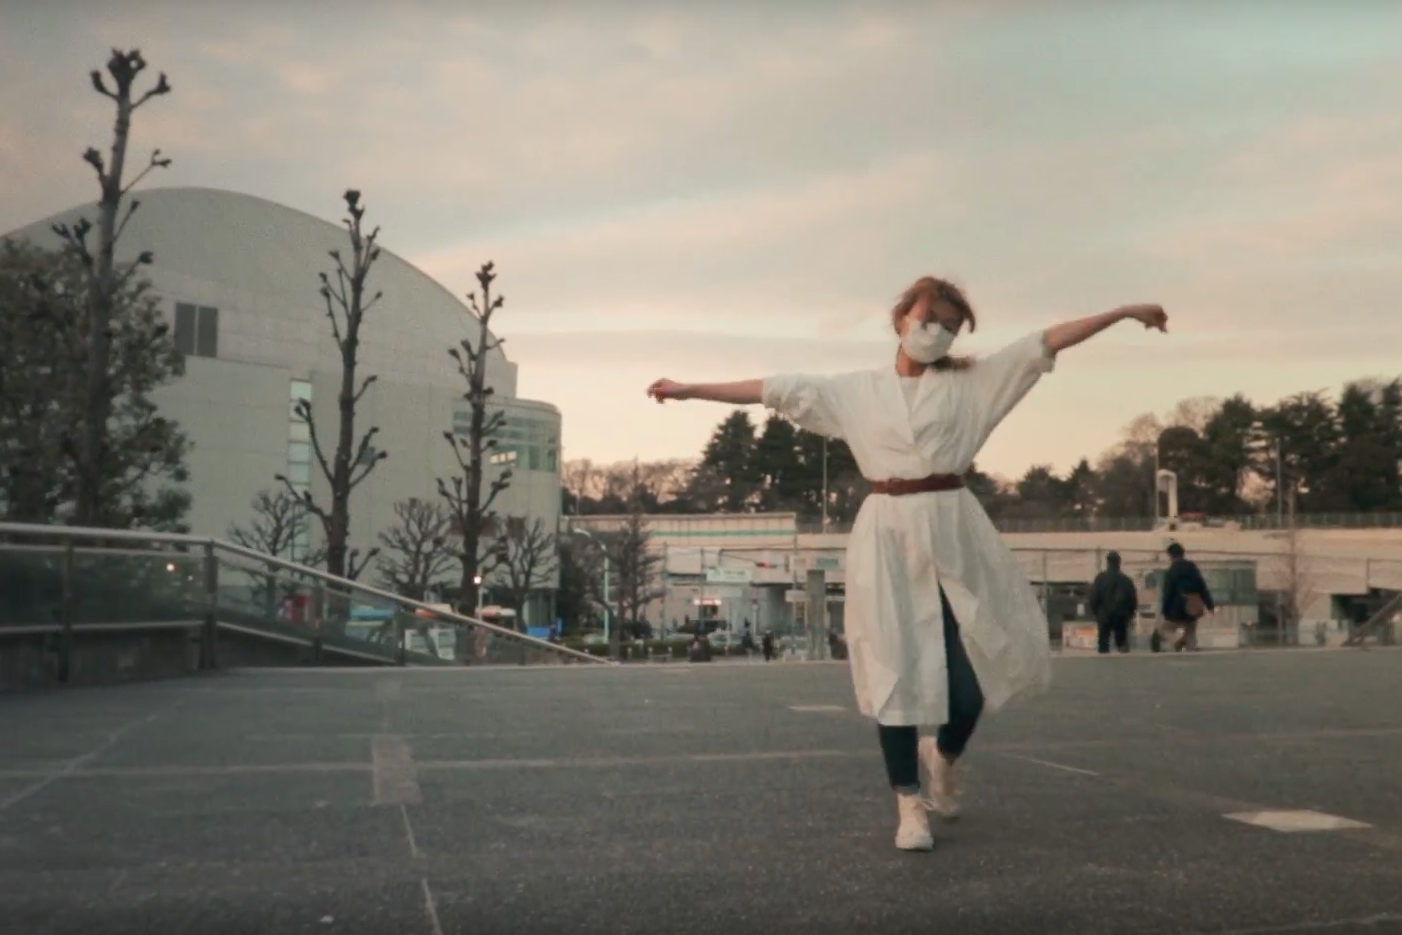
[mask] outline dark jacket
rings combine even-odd
[[[1116,567],[1111,567],[1100,573],[1093,582],[1089,598],[1089,607],[1092,614],[1099,623],[1130,619],[1138,610],[1138,597],[1137,590],[1131,578]]]
[[[1185,558],[1172,562],[1164,577],[1161,590],[1161,617],[1166,621],[1177,623],[1192,622],[1186,608],[1186,595],[1195,593],[1200,595],[1207,609],[1211,610],[1215,609],[1214,602],[1204,578],[1195,563]]]

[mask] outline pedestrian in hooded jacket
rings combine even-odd
[[[1121,556],[1116,552],[1110,552],[1106,559],[1106,569],[1097,576],[1092,586],[1089,603],[1091,611],[1097,622],[1097,649],[1100,654],[1108,654],[1112,635],[1118,652],[1125,653],[1129,652],[1128,637],[1129,625],[1138,610],[1138,594],[1132,579],[1121,570]]]

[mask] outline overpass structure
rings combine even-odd
[[[1260,530],[1178,524],[1174,530],[1081,532],[1004,532],[1003,538],[1047,607],[1052,588],[1085,587],[1104,566],[1104,555],[1119,551],[1127,571],[1141,573],[1165,565],[1164,548],[1176,540],[1202,565],[1250,563],[1256,590],[1290,595],[1305,626],[1340,620],[1349,599],[1377,601],[1402,590],[1402,528],[1381,528]],[[660,555],[664,594],[651,614],[668,626],[699,617],[741,626],[813,629],[803,610],[825,592],[830,611],[823,624],[838,625],[845,575],[847,533],[803,533],[794,513],[655,515],[646,517],[653,547]],[[566,517],[566,527],[603,533],[623,522],[620,516]]]

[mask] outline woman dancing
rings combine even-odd
[[[1017,562],[962,479],[993,430],[1054,364],[1055,356],[1127,318],[1166,332],[1167,316],[1159,305],[1131,305],[1036,332],[979,361],[948,355],[962,327],[975,328],[975,315],[963,292],[947,281],[925,276],[910,287],[890,311],[900,345],[893,367],[828,376],[792,374],[722,384],[684,384],[658,379],[646,391],[655,400],[701,400],[738,405],[762,404],[814,433],[845,440],[872,489],[855,521],[847,547],[845,625],[854,689],[861,713],[875,720],[888,779],[896,793],[899,819],[896,847],[926,852],[934,847],[927,812],[956,818],[960,791],[954,770],[983,712],[995,712],[1011,699],[1044,691],[1051,679],[1048,622]],[[935,735],[920,737],[920,728],[936,728]]]

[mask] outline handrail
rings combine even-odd
[[[0,534],[39,535],[53,535],[60,538],[77,539],[99,538],[113,540],[156,542],[202,546],[215,542],[211,538],[185,534],[150,531],[107,529],[103,528],[0,522]]]
[[[381,589],[214,538],[181,534],[49,525],[40,525],[0,522],[0,534],[25,535],[47,535],[70,539],[103,538],[117,540],[159,542],[206,547],[314,578],[344,588],[431,613],[434,619],[445,620],[458,626],[473,626],[548,651],[595,664],[611,665],[616,663],[479,619],[449,611]]]
[[[1382,605],[1370,618],[1354,628],[1343,644],[1346,646],[1357,646],[1362,644],[1369,634],[1391,620],[1402,610],[1402,592],[1399,592]]]

